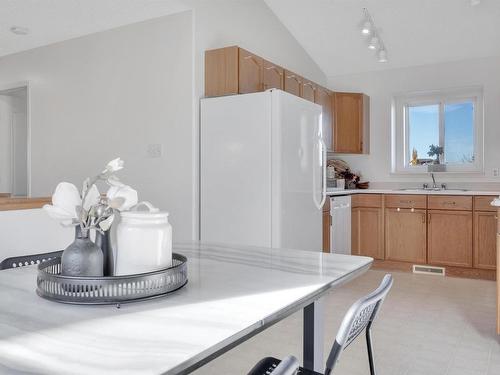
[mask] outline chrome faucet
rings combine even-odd
[[[434,173],[431,173],[431,175],[433,182],[433,189],[437,189],[438,187],[436,183],[435,176],[434,178]]]

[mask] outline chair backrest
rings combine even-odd
[[[326,364],[327,373],[333,368],[340,352],[343,350],[373,322],[381,305],[392,286],[393,282],[392,275],[386,274],[378,288],[369,294],[361,298],[352,305],[344,317],[338,332],[333,346]]]
[[[56,251],[54,252],[43,253],[37,254],[20,256],[7,258],[0,263],[0,270],[3,270],[12,268],[23,267],[36,264],[40,264],[42,262],[47,261],[56,257],[62,255],[62,251]]]

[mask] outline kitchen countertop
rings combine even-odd
[[[174,244],[174,250],[188,257],[188,285],[164,298],[122,305],[120,310],[113,306],[73,306],[47,301],[37,296],[35,291],[37,270],[35,266],[0,271],[0,315],[2,319],[0,333],[0,373],[29,374],[173,374],[189,372],[192,368],[254,334],[315,301],[330,290],[360,275],[370,267],[373,258],[293,250],[194,243]]]
[[[387,189],[352,189],[348,190],[327,191],[327,196],[351,195],[356,194],[394,194],[417,195],[454,195],[477,196],[500,196],[500,191],[492,191],[470,190],[457,190],[453,189],[445,190],[434,191],[430,190],[421,190],[417,189],[413,190]]]

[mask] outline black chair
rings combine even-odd
[[[377,289],[354,303],[345,315],[327,360],[324,375],[329,375],[330,375],[342,351],[347,347],[365,330],[370,370],[371,375],[376,375],[373,353],[371,334],[371,327],[383,301],[391,288],[393,283],[393,279],[391,275],[387,273]],[[294,356],[289,356],[282,360],[271,357],[267,357],[261,360],[249,373],[249,375],[294,375],[298,374],[305,375],[323,375],[320,373],[299,367],[298,361]]]
[[[0,270],[3,270],[13,268],[23,267],[36,264],[40,264],[42,262],[50,260],[54,258],[62,255],[62,251],[56,251],[52,252],[37,254],[20,256],[7,258],[0,263]]]

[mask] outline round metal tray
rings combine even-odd
[[[101,304],[114,304],[119,305],[123,303],[159,297],[172,292],[184,286],[187,282],[187,258],[181,254],[173,253],[172,267],[157,271],[146,273],[120,276],[100,277],[85,277],[65,276],[61,275],[61,258],[57,257],[38,265],[37,288],[37,294],[46,299],[63,303],[92,305]]]

